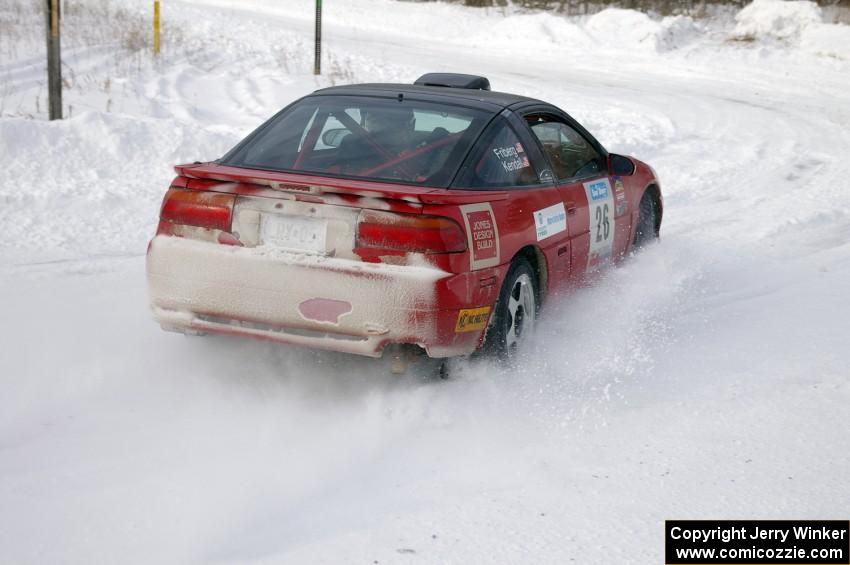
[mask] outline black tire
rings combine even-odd
[[[658,210],[656,201],[651,193],[648,191],[644,193],[639,205],[639,216],[635,233],[634,244],[636,248],[641,248],[658,240],[657,219]]]
[[[493,316],[485,337],[484,352],[503,360],[511,358],[533,328],[539,309],[539,294],[537,277],[529,261],[524,258],[516,258],[510,267],[503,283]]]

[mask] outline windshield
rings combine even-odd
[[[445,187],[450,183],[467,151],[491,116],[489,112],[465,107],[404,99],[324,95],[304,98],[270,120],[224,157],[221,164],[250,168],[303,172],[362,179],[411,183],[424,186]]]

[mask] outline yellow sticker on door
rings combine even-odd
[[[486,306],[473,309],[462,309],[459,313],[455,329],[456,333],[468,332],[485,329],[488,323],[491,307]]]

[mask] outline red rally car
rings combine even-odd
[[[546,297],[619,260],[631,249],[658,237],[662,214],[661,188],[652,168],[636,159],[608,153],[583,127],[562,110],[539,100],[489,90],[489,81],[482,76],[431,73],[412,84],[365,84],[322,89],[287,106],[217,161],[176,166],[177,174],[163,200],[158,227],[147,253],[147,277],[154,316],[163,328],[180,332],[230,334],[377,357],[389,347],[420,349],[435,358],[469,355],[479,349],[509,356],[532,328]]]

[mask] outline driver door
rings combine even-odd
[[[618,206],[614,187],[606,169],[606,160],[583,135],[559,116],[548,114],[529,114],[524,117],[541,145],[551,165],[568,217],[567,226],[571,244],[571,261],[573,274],[593,272],[611,263],[625,251],[630,224],[628,210]]]

